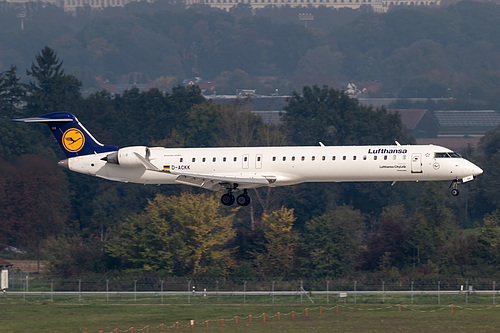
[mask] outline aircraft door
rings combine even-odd
[[[243,165],[243,169],[248,169],[249,167],[249,156],[248,154],[244,154],[243,157],[242,161]]]
[[[261,169],[262,167],[262,154],[257,154],[256,157],[255,161],[255,165],[256,169]]]
[[[422,167],[422,157],[421,153],[414,153],[416,154],[412,154],[411,165],[411,172],[414,173],[421,173],[423,172]]]

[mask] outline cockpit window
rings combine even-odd
[[[461,155],[457,153],[453,152],[448,152],[450,153],[444,152],[436,152],[435,154],[435,158],[461,158]]]

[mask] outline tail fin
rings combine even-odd
[[[83,125],[78,120],[74,115],[68,112],[58,112],[56,113],[51,113],[34,118],[14,119],[11,121],[31,123],[44,123],[48,125],[57,141],[68,158],[78,156],[114,151],[119,149],[115,146],[104,145],[97,141]]]

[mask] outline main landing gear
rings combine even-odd
[[[456,178],[455,181],[454,179],[450,185],[451,190],[451,194],[454,196],[458,196],[460,192],[459,193],[458,186],[459,182]]]
[[[248,206],[251,200],[248,194],[248,190],[246,189],[243,190],[244,192],[235,198],[233,194],[232,195],[233,188],[229,188],[227,193],[226,193],[221,197],[221,201],[223,205],[229,206],[234,205],[235,201],[241,206]]]

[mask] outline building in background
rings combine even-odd
[[[64,8],[64,11],[74,13],[80,8],[88,7],[94,10],[100,10],[105,8],[114,7],[123,7],[129,3],[134,2],[145,2],[152,3],[156,1],[152,0],[40,0],[36,1],[30,0],[2,0],[5,2],[14,5],[20,5],[37,2],[45,4],[49,4]]]
[[[268,6],[281,7],[286,6],[292,8],[302,7],[305,9],[313,7],[344,8],[358,9],[364,6],[368,6],[372,7],[373,11],[381,13],[386,12],[392,7],[397,6],[440,6],[441,0],[428,1],[420,0],[394,0],[390,1],[384,0],[184,0],[186,6],[199,5],[205,5],[222,9],[227,11],[241,4],[249,6],[253,9],[259,9]],[[299,15],[299,19],[303,20],[307,27],[307,20],[313,20],[314,18],[310,16],[305,16],[301,19]]]
[[[358,9],[364,6],[372,7],[373,11],[382,13],[395,6],[439,6],[442,0],[183,0],[186,7],[190,7],[194,5],[204,5],[228,11],[233,8],[239,5],[244,5],[249,6],[253,9],[259,9],[268,6],[297,8],[301,7],[305,9],[313,7],[344,8]],[[155,0],[41,0],[36,1],[30,0],[3,0],[4,2],[14,4],[20,4],[37,2],[48,3],[64,8],[64,12],[70,12],[74,13],[80,8],[88,7],[95,10],[99,10],[111,7],[123,7],[128,4],[134,2],[142,2],[153,3]],[[304,13],[301,19],[307,27],[307,22],[315,19],[308,13]],[[155,1],[171,1],[169,0],[157,0]]]

